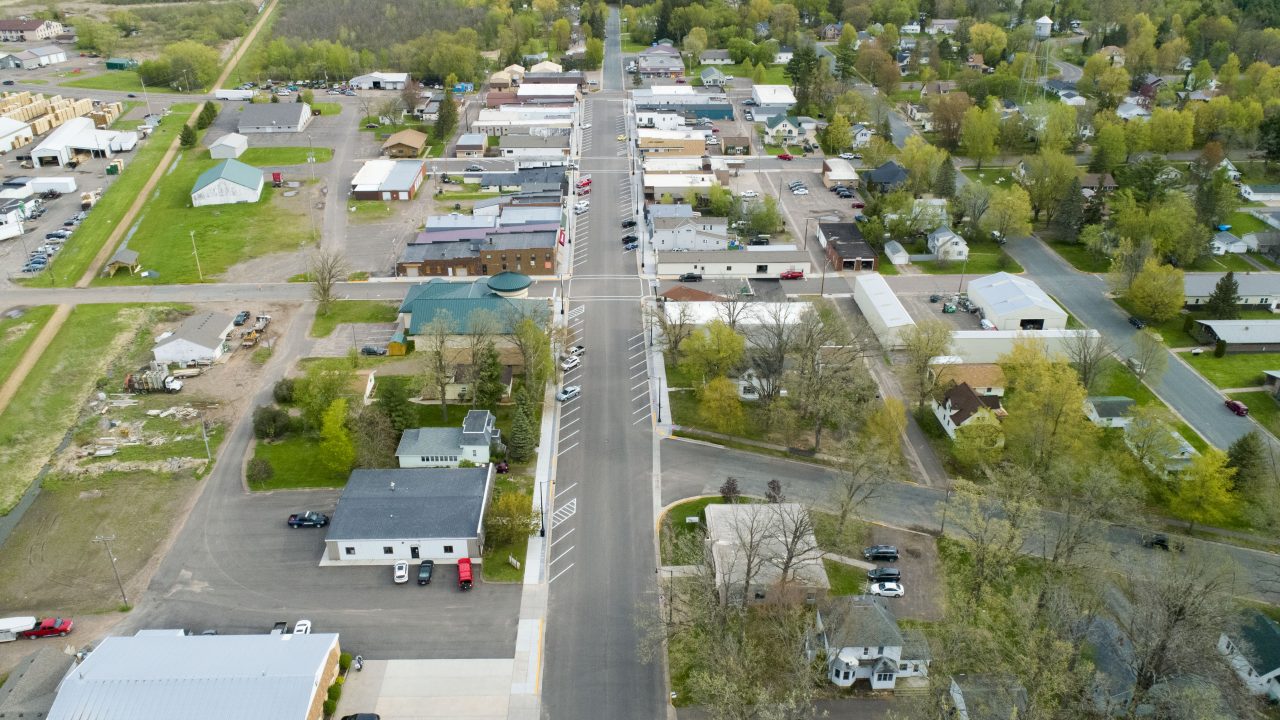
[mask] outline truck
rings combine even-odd
[[[273,319],[272,316],[265,314],[260,314],[255,317],[255,322],[253,329],[261,332],[265,330]]]
[[[37,625],[37,618],[33,617],[12,617],[0,619],[0,642],[8,642],[16,640],[25,632],[32,630]]]
[[[153,362],[150,366],[128,375],[125,380],[125,388],[127,392],[142,394],[156,392],[176,393],[182,390],[183,381],[170,373],[166,365]]]
[[[251,348],[257,345],[263,333],[257,329],[251,329],[243,333],[241,345],[242,348]]]
[[[230,100],[251,101],[255,94],[255,91],[250,89],[217,89],[214,93],[215,99],[224,100]]]

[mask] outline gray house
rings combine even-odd
[[[701,71],[700,76],[701,81],[704,86],[713,87],[724,87],[728,81],[727,77],[719,68],[713,67],[706,67]]]
[[[242,134],[255,133],[284,133],[303,132],[312,119],[311,107],[308,103],[283,102],[281,103],[253,103],[244,107],[238,122],[237,131]]]
[[[815,626],[827,663],[829,681],[838,687],[847,688],[862,680],[868,681],[872,690],[893,690],[899,677],[926,678],[930,659],[927,641],[919,631],[904,631],[899,628],[897,620],[881,599],[869,596],[855,596],[834,599],[830,606],[816,614]]]
[[[500,431],[496,430],[496,417],[487,410],[471,410],[467,414],[461,427],[447,428],[434,427],[410,428],[404,431],[396,452],[400,468],[458,467],[463,460],[479,465],[489,464],[491,448],[499,441]]]

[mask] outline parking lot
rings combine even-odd
[[[898,292],[897,296],[913,319],[921,321],[927,318],[940,319],[950,323],[958,330],[979,330],[981,315],[967,312],[961,307],[957,306],[957,311],[953,313],[942,312],[946,304],[956,304],[957,292],[960,281],[955,277],[939,276],[938,289],[926,292]],[[937,302],[929,301],[935,296],[939,298]]]
[[[368,347],[385,350],[392,336],[399,327],[398,323],[344,323],[336,326],[332,333],[327,337],[317,339],[314,343],[310,355],[314,357],[346,357],[352,348],[359,351],[363,348]]]
[[[869,543],[895,545],[900,553],[899,561],[892,563],[877,563],[881,566],[898,568],[902,574],[902,584],[907,592],[900,598],[887,598],[886,602],[898,618],[930,622],[940,621],[943,617],[941,573],[935,538],[930,535],[871,524]]]

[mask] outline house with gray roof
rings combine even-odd
[[[186,365],[199,362],[215,362],[228,351],[227,339],[232,331],[234,318],[227,314],[212,312],[202,312],[188,317],[173,331],[162,335],[153,346],[153,359],[159,363]]]
[[[312,120],[311,106],[307,103],[281,103],[251,103],[244,107],[239,118],[237,130],[240,134],[257,133],[282,133],[303,132]]]
[[[435,427],[409,428],[404,431],[396,452],[398,463],[400,468],[458,467],[463,460],[480,466],[490,461],[491,448],[499,441],[500,432],[496,429],[496,417],[489,410],[469,410],[461,427]]]
[[[322,565],[367,564],[392,564],[398,561],[430,559],[438,563],[454,564],[463,557],[478,562],[482,554],[484,515],[492,492],[494,466],[486,465],[474,468],[436,468],[358,469],[353,471],[344,489],[328,528]]]
[[[700,72],[699,77],[703,86],[714,87],[724,87],[728,82],[728,77],[718,67],[706,67]]]
[[[732,57],[727,49],[709,49],[702,52],[700,59],[703,65],[726,65],[733,64]]]
[[[1121,396],[1091,396],[1086,398],[1084,404],[1085,414],[1095,426],[1107,428],[1122,428],[1128,426],[1131,421],[1131,411],[1135,404],[1133,399]]]
[[[707,533],[706,552],[714,570],[716,587],[722,603],[749,604],[802,602],[812,605],[826,597],[830,584],[805,506],[795,503],[772,503],[768,504],[715,504],[707,506],[705,512]],[[747,546],[755,547],[753,552],[747,553]]]
[[[817,639],[827,660],[827,678],[837,687],[848,688],[865,679],[873,690],[893,690],[899,678],[927,678],[930,655],[926,638],[917,631],[899,629],[897,619],[882,599],[870,596],[837,597],[828,607],[816,612],[815,623]]]
[[[1239,306],[1243,308],[1253,308],[1275,310],[1280,303],[1280,273],[1270,272],[1234,273],[1238,288]],[[1217,283],[1226,273],[1185,273],[1184,278],[1185,305],[1190,309],[1207,302]]]
[[[1243,616],[1239,628],[1220,634],[1218,649],[1226,658],[1244,684],[1256,695],[1264,695],[1272,702],[1280,702],[1280,624],[1256,610],[1251,609]]]
[[[1192,333],[1202,342],[1208,344],[1225,343],[1226,353],[1275,352],[1280,351],[1280,320],[1246,319],[1248,320],[1196,320]]]

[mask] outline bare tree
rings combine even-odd
[[[829,303],[815,303],[813,308],[806,312],[797,326],[792,347],[792,368],[786,377],[793,388],[790,397],[797,412],[812,428],[815,451],[819,450],[823,431],[828,424],[838,424],[852,419],[858,406],[874,395],[873,384],[861,355],[864,348],[861,344],[851,344],[850,332]]]
[[[410,78],[405,84],[400,94],[400,101],[407,112],[412,114],[418,103],[420,90],[422,86],[415,80]]]
[[[718,555],[723,563],[721,574],[726,585],[723,589],[725,602],[738,604],[745,609],[753,598],[751,589],[766,563],[767,545],[772,538],[773,517],[765,505],[751,504],[740,506],[733,516],[733,547]],[[727,587],[730,582],[734,587]]]
[[[1134,342],[1133,360],[1135,361],[1133,369],[1139,378],[1144,381],[1149,377],[1154,381],[1158,380],[1168,367],[1168,352],[1160,336],[1151,330],[1145,330],[1137,333]]]
[[[509,333],[507,337],[520,355],[525,374],[524,391],[535,395],[529,398],[532,404],[540,401],[536,394],[542,392],[553,362],[552,351],[553,338],[548,329],[551,325],[546,306],[528,304],[509,307],[505,315],[506,327]],[[555,338],[567,343],[567,337]]]
[[[936,390],[937,374],[930,372],[930,360],[935,357],[946,355],[950,351],[952,327],[945,322],[935,319],[927,319],[908,328],[900,334],[907,360],[906,366],[911,386],[915,393],[918,411],[923,409],[925,401]]]
[[[661,341],[664,354],[669,356],[668,361],[679,364],[681,346],[695,331],[696,327],[692,310],[687,303],[660,302],[645,307],[644,312],[650,323],[651,330],[655,335],[655,342]]]
[[[348,266],[344,258],[340,253],[330,250],[318,250],[312,254],[308,264],[308,275],[312,285],[312,298],[319,304],[318,313],[322,315],[327,314],[329,308],[334,299],[334,290],[337,283],[345,280],[348,273]]]
[[[750,292],[749,284],[744,280],[734,280],[728,279],[719,281],[718,286],[720,298],[718,302],[718,310],[720,318],[732,329],[736,331],[739,323],[743,315],[756,300],[755,295]]]
[[[1099,378],[1106,361],[1114,350],[1099,332],[1091,330],[1078,330],[1064,340],[1064,350],[1072,366],[1080,377],[1080,381],[1087,391],[1091,391]]]
[[[797,578],[797,574],[803,566],[820,561],[823,554],[817,542],[811,514],[806,507],[798,503],[778,503],[766,505],[772,515],[771,529],[774,551],[769,561],[779,573],[779,584],[783,590],[783,600],[790,599],[787,590]]]
[[[775,400],[780,394],[787,359],[792,350],[796,333],[795,312],[798,306],[780,303],[773,303],[760,313],[762,321],[747,335],[750,342],[749,360],[752,373],[751,382],[759,399],[767,404]]]
[[[837,478],[837,483],[833,489],[833,496],[838,518],[836,534],[841,537],[850,515],[856,515],[862,506],[879,497],[887,485],[891,483],[898,456],[890,453],[874,439],[863,436],[848,439],[843,445],[842,460]]]
[[[446,395],[448,385],[454,380],[455,364],[449,344],[451,339],[457,332],[456,324],[451,314],[446,310],[439,310],[428,324],[421,326],[419,336],[421,345],[421,350],[425,351],[424,387],[435,390],[440,402],[442,419],[447,420],[448,412]]]

